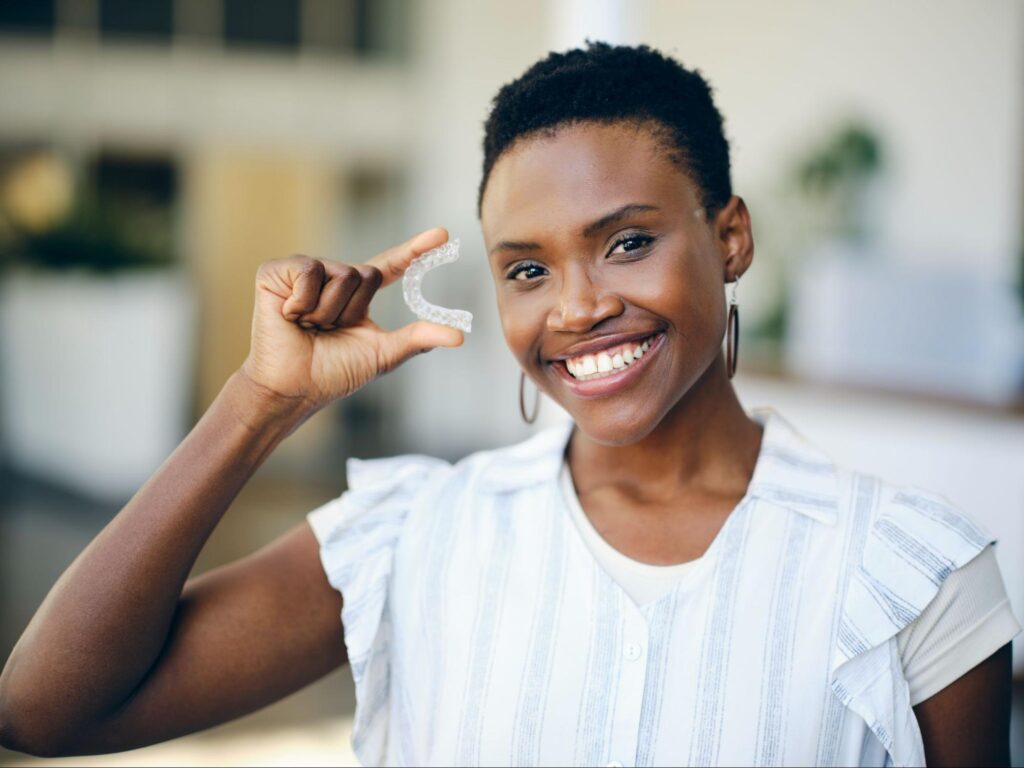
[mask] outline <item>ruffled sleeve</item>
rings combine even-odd
[[[379,459],[349,458],[346,463],[348,489],[337,498],[308,513],[307,519],[320,545],[320,558],[329,583],[343,595],[341,618],[348,658],[354,680],[357,704],[353,729],[353,748],[363,765],[382,765],[385,761],[387,741],[390,677],[391,618],[388,607],[395,548],[410,508],[431,478],[451,467],[447,461],[424,455],[409,454]]]
[[[895,765],[925,765],[921,733],[909,699],[909,688],[903,675],[896,639],[897,633],[917,618],[934,598],[948,576],[980,554],[995,539],[978,524],[942,496],[914,487],[893,488],[866,477],[856,478],[856,492],[859,498],[878,494],[873,514],[864,520],[862,535],[853,537],[861,549],[848,579],[833,661],[832,689],[843,703],[862,717],[884,746]]]

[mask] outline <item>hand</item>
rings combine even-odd
[[[250,353],[240,369],[253,382],[274,396],[289,400],[301,400],[315,410],[339,398],[346,397],[414,355],[439,346],[458,347],[465,341],[462,331],[421,319],[394,331],[384,330],[367,316],[370,301],[377,290],[398,280],[415,257],[448,241],[448,232],[436,227],[375,256],[360,265],[297,256],[265,262],[258,267]]]

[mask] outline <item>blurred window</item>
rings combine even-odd
[[[304,48],[323,51],[351,51],[356,49],[359,36],[358,24],[360,7],[363,3],[358,0],[304,0],[302,7],[302,35]]]
[[[53,33],[55,22],[55,10],[56,0],[0,0],[0,33],[26,34],[33,35],[48,35]]]
[[[275,51],[288,54],[313,53],[399,61],[406,60],[410,44],[410,19],[415,8],[410,0],[58,0],[0,0],[0,34],[45,36],[73,30],[106,42],[128,41],[161,45],[187,38],[202,44],[254,51]]]
[[[178,221],[179,169],[174,157],[162,154],[137,154],[106,150],[100,152],[87,163],[84,178],[95,204],[96,225],[115,229],[120,242],[161,263],[170,263],[178,258],[177,237]]]
[[[410,46],[409,40],[410,32],[409,24],[413,10],[409,0],[353,0],[354,9],[352,19],[355,29],[355,53],[362,57],[377,57],[404,60]]]
[[[101,0],[100,5],[99,23],[101,36],[105,39],[144,38],[150,41],[169,42],[173,33],[174,0]]]
[[[177,169],[173,161],[165,156],[137,156],[103,151],[92,161],[88,174],[95,184],[96,192],[103,197],[115,197],[144,206],[165,207],[173,205],[178,191]]]
[[[224,41],[230,46],[255,46],[285,50],[297,50],[300,38],[300,5],[298,0],[224,0]]]
[[[376,57],[402,59],[407,48],[408,21],[410,10],[409,0],[302,0],[301,11],[302,45],[304,49],[353,54],[362,58]]]

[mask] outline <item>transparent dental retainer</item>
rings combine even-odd
[[[404,299],[408,307],[421,319],[450,326],[466,333],[471,332],[472,314],[464,310],[451,309],[432,304],[422,297],[421,284],[426,273],[442,265],[456,261],[459,257],[459,239],[456,238],[412,260],[404,273],[402,286]]]

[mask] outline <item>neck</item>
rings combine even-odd
[[[620,487],[634,497],[665,501],[675,497],[683,490],[698,487],[726,495],[743,495],[750,481],[760,448],[762,428],[745,413],[726,374],[724,362],[720,355],[700,379],[673,407],[650,433],[637,442],[626,446],[610,446],[594,442],[575,426],[565,454],[578,489],[586,491],[608,486]]]

